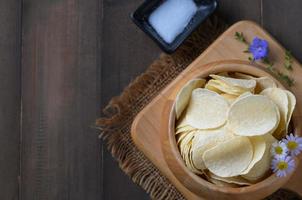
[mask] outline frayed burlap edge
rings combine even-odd
[[[164,54],[149,67],[143,74],[138,77],[126,88],[120,96],[113,98],[103,111],[104,117],[97,120],[96,124],[100,132],[100,137],[105,140],[113,156],[118,162],[120,167],[125,173],[131,177],[133,181],[149,193],[152,199],[185,199],[176,189],[142,153],[136,148],[131,139],[130,132],[131,124],[135,117],[158,93],[162,89],[170,82],[185,68],[226,29],[226,24],[220,20],[215,16],[213,16],[199,27],[197,31],[189,37],[185,44],[172,55],[168,55]]]

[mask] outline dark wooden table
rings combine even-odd
[[[100,114],[101,107],[105,105],[112,96],[118,95],[127,84],[143,71],[161,52],[155,44],[130,21],[129,15],[143,0],[0,0],[0,167],[0,200],[98,200],[149,199],[147,194],[137,186],[125,175],[121,171],[102,142],[97,139],[97,131],[92,128],[94,121]],[[284,46],[291,50],[298,59],[302,60],[301,48],[302,44],[302,0],[221,0],[219,10],[229,23],[244,19],[254,20],[271,32]]]

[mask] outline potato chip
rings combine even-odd
[[[249,90],[247,90],[233,86],[230,86],[224,83],[223,81],[219,80],[214,80],[212,79],[208,81],[208,82],[205,86],[205,88],[216,92],[219,93],[224,93],[238,96],[242,94],[243,93],[247,92]]]
[[[183,132],[187,132],[196,130],[197,129],[189,125],[187,125],[179,128],[176,128],[176,132],[175,133],[176,135]]]
[[[192,127],[189,125],[188,124],[185,119],[185,114],[182,114],[180,118],[176,123],[175,133],[176,135],[181,133],[184,132],[189,132],[194,130],[197,128]]]
[[[249,79],[255,80],[257,84],[256,83],[255,93],[258,94],[263,90],[267,88],[276,88],[277,86],[277,85],[274,80],[268,77],[259,77],[259,78],[249,75],[241,73],[237,73],[236,71],[235,76],[236,78]]]
[[[268,77],[261,77],[253,79],[256,80],[257,84],[255,89],[255,93],[259,94],[262,91],[267,88],[277,88],[277,85],[274,80]]]
[[[194,132],[192,132],[188,134],[180,141],[179,142],[179,148],[181,156],[182,157],[184,162],[187,167],[188,167],[189,163],[188,165],[189,160],[190,159],[188,159],[191,146],[192,142],[192,138],[194,137]]]
[[[187,145],[191,140],[192,142],[193,136],[194,138],[195,131],[191,131],[187,132],[184,132],[178,136],[180,137],[177,140],[178,145],[181,153],[182,151],[183,153],[183,150],[186,144]]]
[[[192,150],[192,146],[191,144],[190,150],[188,156],[189,154],[188,159],[189,170],[190,168],[191,170],[191,171],[195,173],[200,175],[204,174],[204,171],[202,170],[197,169],[193,163],[192,156],[192,152],[193,154]]]
[[[182,132],[176,135],[177,146],[178,145],[179,147],[180,144],[186,136],[192,132],[194,131],[188,131],[186,132]]]
[[[256,86],[256,81],[254,80],[238,79],[227,77],[216,75],[211,75],[209,76],[215,79],[215,80],[219,80],[230,86],[241,88],[245,90],[252,91],[253,91]]]
[[[185,85],[180,91],[177,95],[176,98],[175,110],[176,114],[176,119],[180,119],[179,118],[187,105],[190,99],[191,94],[194,89],[204,86],[204,85],[206,81],[203,79],[194,79],[185,84]]]
[[[195,131],[190,131],[192,132],[187,132],[183,135],[181,135],[181,139],[180,137],[177,142],[179,147],[180,153],[182,157],[184,162],[188,169],[194,173],[199,174],[203,174],[203,172],[195,168],[192,162],[192,139],[193,139],[195,135]]]
[[[244,97],[253,95],[253,93],[252,93],[248,91],[249,92],[246,92],[242,94],[238,97],[239,99]]]
[[[208,89],[209,90],[217,93],[220,94],[223,92],[215,86],[216,85],[211,84],[211,80],[205,85],[205,89]]]
[[[194,170],[191,166],[190,163],[189,156],[191,149],[191,144],[192,144],[191,140],[189,142],[184,145],[183,146],[182,150],[183,152],[183,156],[182,154],[183,158],[183,159],[185,163],[185,164],[189,169],[193,171]]]
[[[177,121],[176,124],[176,128],[181,128],[187,126],[188,126],[188,124],[186,120],[185,113],[183,113]]]
[[[240,186],[237,185],[232,183],[228,183],[220,180],[215,179],[211,177],[209,177],[208,180],[209,181],[215,185],[222,187],[228,187],[235,188]]]
[[[267,173],[269,171],[272,157],[271,152],[271,147],[273,143],[277,141],[272,135],[269,134],[262,136],[265,141],[266,145],[266,147],[265,152],[261,160],[258,161],[251,169],[247,174],[241,176],[244,178],[254,183],[262,179]]]
[[[256,78],[256,77],[246,74],[238,72],[235,72],[233,76],[234,78],[245,79],[252,79]]]
[[[241,186],[246,186],[253,185],[250,182],[243,178],[239,176],[231,177],[221,177],[216,175],[212,173],[210,173],[210,177],[216,180],[222,181],[226,183],[235,184]]]
[[[261,160],[264,155],[266,148],[266,143],[263,137],[261,136],[256,136],[252,137],[249,137],[251,143],[253,147],[253,157],[251,162],[247,168],[240,174],[248,174],[250,170],[254,167],[255,164]]]
[[[246,92],[244,93],[237,97],[237,98],[233,103],[236,101],[237,101],[245,97],[253,95],[251,92]]]
[[[245,136],[252,136],[263,135],[271,132],[275,130],[279,122],[279,112],[277,107],[268,97],[260,95],[251,95],[240,99],[232,104],[229,111],[228,116],[228,128],[233,131],[236,135]]]
[[[195,132],[193,131],[189,132],[186,133],[188,134],[186,134],[181,138],[179,140],[179,148],[182,155],[184,151],[184,150],[188,150],[186,149],[188,146],[188,144],[192,143],[192,140],[194,136]]]
[[[286,94],[285,90],[278,88],[268,88],[264,90],[259,94],[269,97],[277,106],[279,110],[280,114],[280,121],[278,126],[274,133],[274,135],[279,136],[284,134],[286,128],[287,118],[289,106],[287,92]]]
[[[223,177],[231,177],[240,175],[249,165],[253,157],[253,148],[251,143],[247,137],[238,136],[219,144],[212,148],[208,150],[203,154],[203,158],[205,165],[209,170],[209,171],[218,176]]]
[[[178,146],[180,143],[183,139],[189,132],[182,132],[176,135],[176,140]]]
[[[228,102],[230,104],[231,104],[236,100],[238,96],[230,94],[229,94],[224,93],[220,95],[225,98]]]
[[[286,93],[288,98],[288,104],[289,108],[288,109],[288,113],[286,121],[286,131],[285,133],[289,132],[288,131],[288,127],[291,120],[292,115],[295,107],[296,105],[296,100],[295,96],[290,92],[291,91],[285,90]]]
[[[227,77],[229,77],[230,76],[228,72],[221,72],[216,75]]]
[[[211,129],[219,127],[225,124],[227,117],[227,112],[229,108],[229,104],[223,97],[216,93],[206,89],[196,88],[192,93],[191,99],[187,109],[186,116],[186,120],[189,125],[196,128],[201,129]]]
[[[221,127],[223,128],[212,130],[202,130],[196,131],[195,136],[192,141],[192,159],[194,166],[198,169],[202,170],[206,169],[204,162],[202,157],[205,151],[215,146],[220,143],[228,140],[234,137],[234,135],[228,131],[225,127]]]

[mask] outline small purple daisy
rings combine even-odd
[[[288,149],[286,145],[287,144],[281,141],[276,141],[278,142],[273,143],[271,149],[271,154],[276,157],[283,157],[287,155],[288,155]]]
[[[287,156],[283,157],[276,157],[272,160],[272,164],[271,167],[274,173],[279,177],[284,177],[293,171],[295,167],[295,160],[290,156]]]
[[[294,136],[291,132],[291,134],[286,136],[286,138],[281,141],[284,142],[286,144],[287,148],[290,152],[292,156],[296,156],[302,152],[302,137]]]
[[[249,47],[249,51],[253,54],[253,59],[255,60],[259,60],[263,59],[267,57],[269,52],[269,45],[267,41],[259,38],[257,37],[255,37]]]

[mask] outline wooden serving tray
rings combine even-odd
[[[251,41],[253,37],[257,36],[267,40],[270,46],[270,59],[274,61],[274,67],[286,72],[283,63],[284,63],[285,49],[270,35],[258,25],[253,22],[247,21],[242,21],[235,24],[225,32],[205,51],[191,64],[173,81],[139,113],[133,122],[131,132],[132,138],[137,147],[148,157],[161,172],[165,176],[170,180],[173,185],[188,199],[202,199],[185,188],[176,178],[172,173],[165,161],[163,153],[161,149],[161,123],[168,120],[169,113],[165,113],[165,107],[168,102],[172,102],[180,88],[189,80],[195,76],[196,71],[201,71],[206,69],[208,63],[226,60],[240,60],[247,61],[248,55],[242,51],[247,47],[233,38],[236,31],[237,32],[243,32],[248,41]],[[293,71],[291,74],[295,81],[295,85],[289,89],[295,94],[297,100],[297,109],[299,113],[302,113],[301,101],[302,101],[302,78],[302,66],[294,59],[293,67]],[[301,163],[295,173],[285,187],[297,192],[302,195],[302,167]],[[298,119],[302,120],[302,116],[299,114]]]

